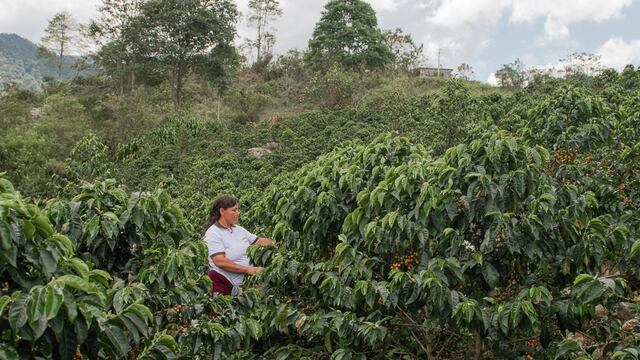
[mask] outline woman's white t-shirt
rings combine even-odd
[[[234,285],[242,285],[244,274],[240,273],[228,272],[216,266],[211,257],[216,254],[224,253],[225,257],[237,264],[245,266],[250,266],[250,262],[247,253],[247,248],[257,240],[257,236],[253,234],[241,226],[237,225],[227,229],[218,226],[214,224],[208,228],[205,234],[204,239],[208,247],[208,257],[210,269],[214,270],[224,276]]]

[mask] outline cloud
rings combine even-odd
[[[553,41],[565,40],[570,37],[569,25],[576,22],[587,21],[601,22],[619,16],[624,8],[631,5],[632,0],[495,0],[428,0],[417,6],[427,11],[426,22],[447,31],[464,44],[473,47],[479,44],[478,37],[488,37],[503,16],[508,15],[511,23],[518,24],[522,23],[531,24],[540,19],[544,20],[544,33],[539,45],[545,45]]]
[[[393,11],[397,10],[398,6],[407,1],[408,0],[370,0],[369,2],[376,11]]]
[[[498,86],[499,84],[497,77],[496,78],[495,73],[492,72],[488,77],[486,83],[493,86]]]
[[[510,20],[513,22],[533,22],[539,18],[550,18],[559,23],[568,24],[572,22],[585,21],[604,21],[620,15],[622,9],[632,4],[632,0],[574,0],[570,1],[566,0],[510,0],[512,11]]]
[[[607,67],[611,67],[619,70],[628,64],[636,64],[640,63],[640,40],[636,40],[627,42],[622,39],[617,37],[613,37],[608,40],[597,50],[596,54],[601,56],[601,64]]]
[[[564,24],[553,18],[548,18],[546,19],[544,27],[545,34],[545,38],[550,41],[553,41],[565,39],[569,37],[569,31],[568,27]]]
[[[57,0],[53,1],[35,0],[0,0],[0,33],[16,33],[21,36],[25,37],[34,42],[38,42],[43,35],[48,22],[52,18],[55,13],[66,10],[72,13],[75,18],[81,23],[85,23],[97,15],[97,9],[101,2],[100,0],[85,0],[81,1],[73,0]]]
[[[508,6],[512,0],[433,0],[430,3],[431,13],[427,15],[427,22],[445,28],[456,29],[480,26],[488,24],[492,25],[496,24],[502,11]]]

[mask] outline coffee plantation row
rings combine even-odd
[[[70,155],[63,176],[55,176],[48,184],[58,195],[48,201],[23,196],[4,175],[0,179],[0,357],[11,359],[59,358],[160,359],[188,358],[287,359],[443,358],[636,359],[640,351],[640,259],[639,161],[640,157],[640,83],[610,71],[592,79],[550,80],[511,94],[472,94],[463,82],[453,80],[437,93],[412,96],[395,91],[372,94],[359,105],[293,115],[274,124],[224,124],[193,117],[177,117],[145,135],[128,140],[112,152],[95,135],[81,140]],[[252,260],[267,269],[250,279],[247,290],[239,297],[210,296],[205,245],[201,239],[201,225],[212,197],[225,191],[241,195],[242,224],[279,241],[277,246],[249,248]],[[244,149],[271,141],[281,144],[269,155],[256,159]]]

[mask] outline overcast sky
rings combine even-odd
[[[640,19],[640,0],[369,0],[376,12],[381,29],[401,28],[412,36],[417,43],[422,43],[430,65],[436,65],[438,49],[441,49],[441,66],[455,68],[461,63],[468,63],[474,68],[476,80],[491,82],[493,72],[502,65],[520,58],[527,67],[552,67],[561,59],[574,52],[594,53],[600,55],[602,64],[620,69],[627,63],[640,64],[640,28],[633,19]],[[101,0],[0,0],[0,33],[16,33],[37,43],[48,21],[57,11],[68,10],[82,23],[95,16]],[[304,49],[325,4],[326,0],[280,0],[284,15],[274,24],[277,31],[276,53],[283,53],[290,49]],[[252,36],[255,31],[247,27],[243,18],[237,26],[240,37]],[[248,0],[237,0],[239,9],[246,14]]]

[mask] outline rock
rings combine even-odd
[[[264,145],[263,144],[263,148],[270,150],[273,150],[279,147],[279,143],[275,142],[270,142]]]
[[[604,318],[605,317],[607,312],[605,307],[602,305],[600,304],[595,307],[595,318],[600,319]]]
[[[35,119],[37,119],[41,117],[42,115],[42,108],[32,108],[30,111],[30,116]]]
[[[634,314],[632,310],[632,304],[628,302],[621,302],[617,305],[616,310],[617,316],[620,320],[624,322],[635,318]]]
[[[585,344],[587,341],[587,339],[585,335],[579,332],[574,332],[576,333],[571,332],[573,333],[569,333],[567,336],[568,339],[574,340],[582,344]]]
[[[624,331],[631,331],[640,326],[640,322],[637,319],[633,318],[635,319],[631,319],[625,322],[622,327]]]
[[[258,158],[260,158],[266,155],[267,155],[271,154],[271,150],[266,148],[258,147],[254,147],[256,148],[252,148],[248,149],[249,153]]]

